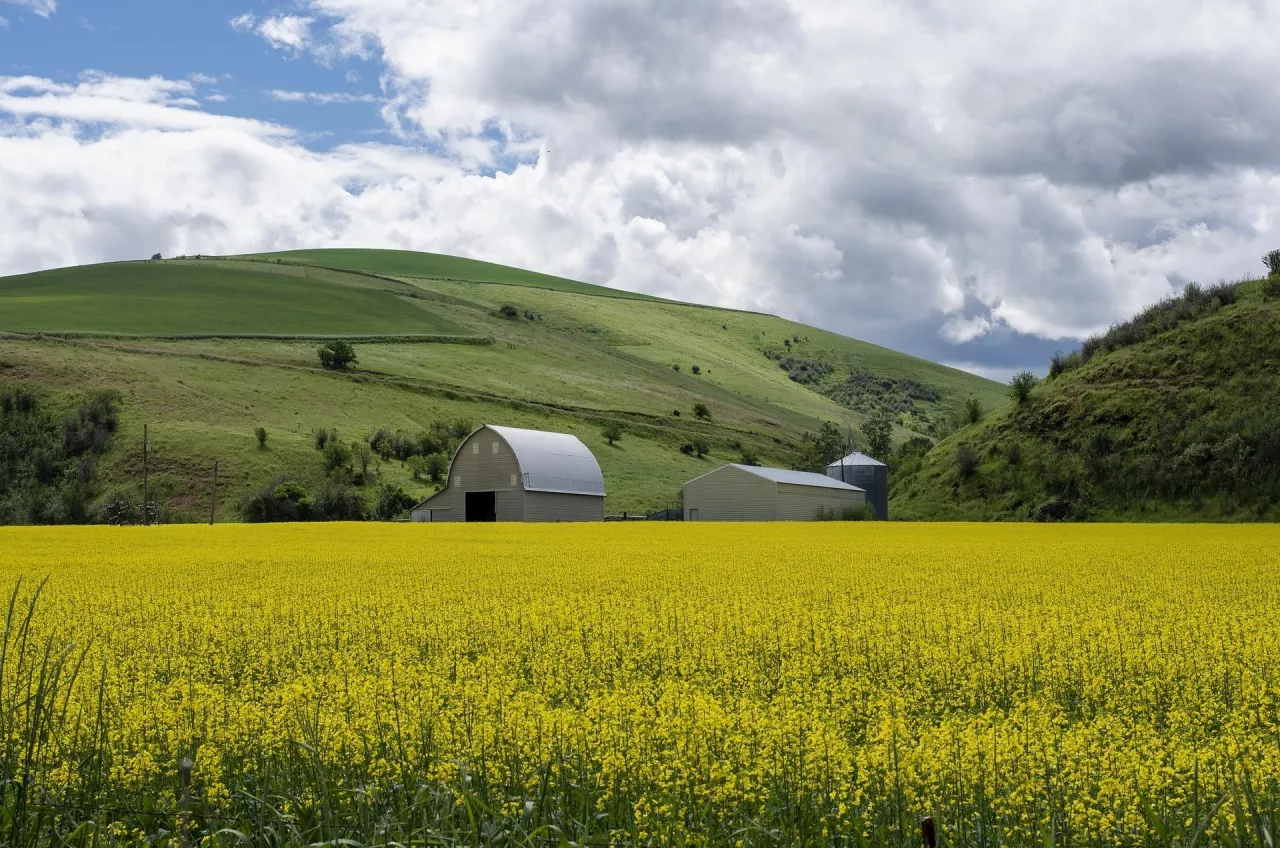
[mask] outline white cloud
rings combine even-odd
[[[0,16],[0,28],[9,28],[9,22],[4,16]]]
[[[196,72],[188,75],[188,79],[193,83],[200,85],[205,85],[214,84],[219,81],[217,77]]]
[[[57,0],[0,0],[0,2],[3,2],[29,9],[36,14],[43,17],[48,17],[55,13],[57,9]]]
[[[220,93],[213,93],[206,96],[205,100],[216,103],[221,103],[229,101],[230,97],[227,95]]]
[[[291,53],[380,58],[385,120],[412,148],[360,144],[315,154],[281,127],[200,112],[182,88],[133,99],[79,91],[79,86],[0,93],[0,109],[20,117],[0,138],[33,175],[49,166],[30,140],[47,136],[71,174],[106,154],[136,160],[146,182],[174,179],[198,207],[170,191],[153,198],[140,187],[112,196],[99,175],[61,184],[50,176],[5,211],[7,232],[41,232],[42,203],[74,211],[83,242],[33,238],[0,250],[4,269],[139,253],[206,252],[336,244],[409,247],[462,253],[686,299],[770,310],[937,359],[997,367],[983,357],[1015,358],[1030,347],[1012,331],[1052,339],[1080,338],[1193,279],[1210,280],[1260,269],[1259,254],[1280,244],[1273,221],[1280,220],[1280,92],[1273,86],[1280,64],[1270,33],[1280,30],[1280,7],[1243,0],[1124,0],[1114,3],[974,0],[960,16],[941,3],[869,0],[835,4],[813,0],[488,0],[446,4],[401,0],[299,0],[292,15],[238,17],[231,24]],[[62,126],[107,111],[116,132],[101,138]],[[233,162],[206,185],[177,162]],[[282,101],[342,102],[340,94],[273,92]],[[115,196],[131,197],[137,208],[114,206],[110,224],[100,211]],[[94,235],[123,228],[142,234],[134,240]]]
[[[254,29],[257,19],[252,13],[245,13],[231,19],[230,23],[232,27],[238,31],[246,31]]]
[[[256,26],[256,32],[264,38],[276,49],[288,49],[298,52],[307,46],[310,34],[310,28],[315,19],[293,15],[280,15],[263,20]]]
[[[361,103],[373,103],[378,102],[378,98],[371,94],[358,94],[339,92],[305,92],[281,90],[268,91],[269,96],[274,100],[281,102],[308,102],[323,105]]]

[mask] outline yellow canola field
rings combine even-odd
[[[253,821],[252,795],[276,795],[275,815],[360,830],[359,805],[407,792],[439,823],[456,822],[459,808],[499,829],[553,825],[565,833],[642,842],[838,841],[915,839],[920,816],[931,815],[956,844],[1030,843],[1131,845],[1158,829],[1231,828],[1251,799],[1274,806],[1280,771],[1280,528],[1263,526],[1049,526],[824,523],[755,525],[334,525],[0,529],[0,586],[22,579],[3,666],[4,767],[60,808],[176,806],[175,762],[193,759],[192,803],[217,820]],[[79,673],[49,714],[49,738],[29,753],[22,743],[33,707],[20,697],[49,639]],[[34,584],[47,577],[23,648],[18,627]]]

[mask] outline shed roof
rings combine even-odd
[[[885,466],[885,464],[864,453],[855,451],[842,459],[832,463],[827,467],[832,468],[860,466]]]
[[[605,496],[604,480],[599,464],[589,449],[575,436],[568,434],[491,425],[485,426],[501,437],[514,452],[524,480],[524,489],[534,491]]]
[[[729,464],[708,474],[731,467],[777,483],[854,491],[864,491],[863,489],[817,473],[735,464]]]

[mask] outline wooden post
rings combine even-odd
[[[144,466],[143,495],[142,509],[144,526],[149,525],[149,511],[148,506],[149,502],[148,479],[148,455],[150,450],[148,434],[148,425],[144,424],[143,456]]]
[[[936,839],[935,824],[932,817],[925,817],[921,823],[923,843],[924,848],[936,848],[937,843]]]
[[[218,463],[216,460],[213,470],[213,478],[211,494],[211,508],[209,524],[212,525],[215,523],[217,486],[218,474]]]

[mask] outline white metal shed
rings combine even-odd
[[[815,520],[825,515],[861,507],[865,502],[865,490],[820,474],[782,469],[729,464],[692,480],[684,485],[684,519],[691,521],[798,521]]]

